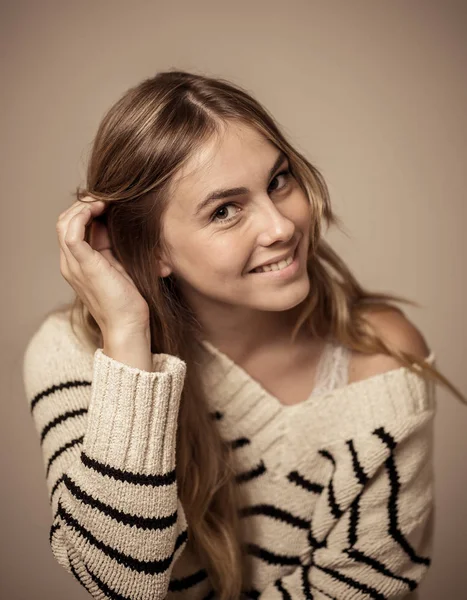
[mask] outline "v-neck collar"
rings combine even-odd
[[[285,441],[306,426],[306,438],[322,445],[341,436],[349,438],[381,425],[384,420],[399,422],[422,410],[435,408],[435,385],[433,381],[428,382],[404,366],[387,371],[328,390],[319,391],[315,394],[311,393],[307,400],[291,405],[284,405],[228,356],[208,342],[202,341],[210,359],[203,364],[203,383],[208,404],[218,419],[219,427],[225,436],[234,439],[236,435],[254,441],[254,447],[265,456],[275,455],[275,449],[283,448],[276,457],[280,464],[286,446]],[[435,354],[431,351],[426,361],[431,364],[435,362]]]
[[[317,386],[321,388],[319,378],[320,370],[325,362],[336,349],[336,343],[330,340],[326,342],[326,346],[319,359],[316,372],[315,382],[309,396],[301,402],[289,405],[283,403],[230,357],[206,340],[202,340],[202,344],[213,359],[206,369],[205,376],[205,382],[210,390],[214,391],[212,402],[216,408],[227,405],[231,400],[241,395],[242,399],[243,412],[253,408],[269,413],[271,418],[278,413],[290,413],[306,409],[310,405],[329,395],[337,395],[341,392],[345,394],[346,390],[353,392],[370,385],[377,384],[381,379],[385,380],[402,375],[414,375],[407,367],[403,366],[356,381],[334,389],[317,390]],[[431,351],[425,361],[433,365],[437,356]],[[220,386],[223,390],[223,394],[219,395],[213,390]]]
[[[322,370],[327,361],[336,349],[336,345],[330,341],[326,341],[324,348],[318,360],[315,379],[313,387],[308,397],[303,401],[293,404],[285,404],[270,392],[256,379],[252,376],[242,367],[226,354],[206,340],[202,340],[202,344],[212,356],[216,357],[225,375],[231,375],[235,381],[238,381],[241,387],[250,388],[253,394],[267,400],[268,404],[275,407],[277,411],[288,411],[309,403],[317,397],[315,391],[319,385],[320,387]]]

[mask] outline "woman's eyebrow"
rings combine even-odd
[[[250,190],[246,187],[235,187],[237,188],[221,189],[215,190],[206,196],[202,202],[200,202],[195,211],[195,216],[199,215],[205,208],[220,199],[238,195],[247,194]],[[287,157],[285,153],[281,150],[280,150],[275,161],[268,174],[267,181],[271,178],[274,173]]]

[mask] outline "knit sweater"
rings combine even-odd
[[[284,405],[230,358],[205,341],[210,356],[202,375],[207,405],[221,434],[235,448],[237,485],[243,486],[245,505],[240,507],[246,561],[251,562],[251,581],[244,582],[242,598],[312,600],[376,598],[403,598],[421,582],[431,562],[433,516],[433,419],[436,409],[435,386],[403,366],[350,384],[342,379],[345,354],[335,345],[320,364],[321,374],[310,397],[300,404]],[[215,599],[206,570],[187,545],[189,530],[184,509],[178,497],[175,473],[177,420],[187,364],[174,355],[152,354],[153,372],[141,370],[112,359],[99,348],[93,353],[73,335],[67,315],[56,313],[44,319],[27,344],[23,364],[24,385],[34,424],[39,435],[52,518],[49,540],[54,557],[94,598],[118,600]],[[433,352],[426,361],[434,363]]]

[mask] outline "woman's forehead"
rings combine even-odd
[[[200,199],[214,189],[226,187],[238,187],[247,185],[253,175],[262,173],[274,159],[277,153],[277,149],[273,144],[257,131],[249,127],[243,126],[231,126],[221,135],[211,139],[200,147],[180,171],[174,182],[175,196],[193,200]]]

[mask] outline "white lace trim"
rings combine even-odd
[[[315,385],[311,395],[321,394],[346,385],[348,381],[348,365],[350,356],[350,352],[346,347],[330,342],[325,349],[320,359],[317,370],[315,381]]]

